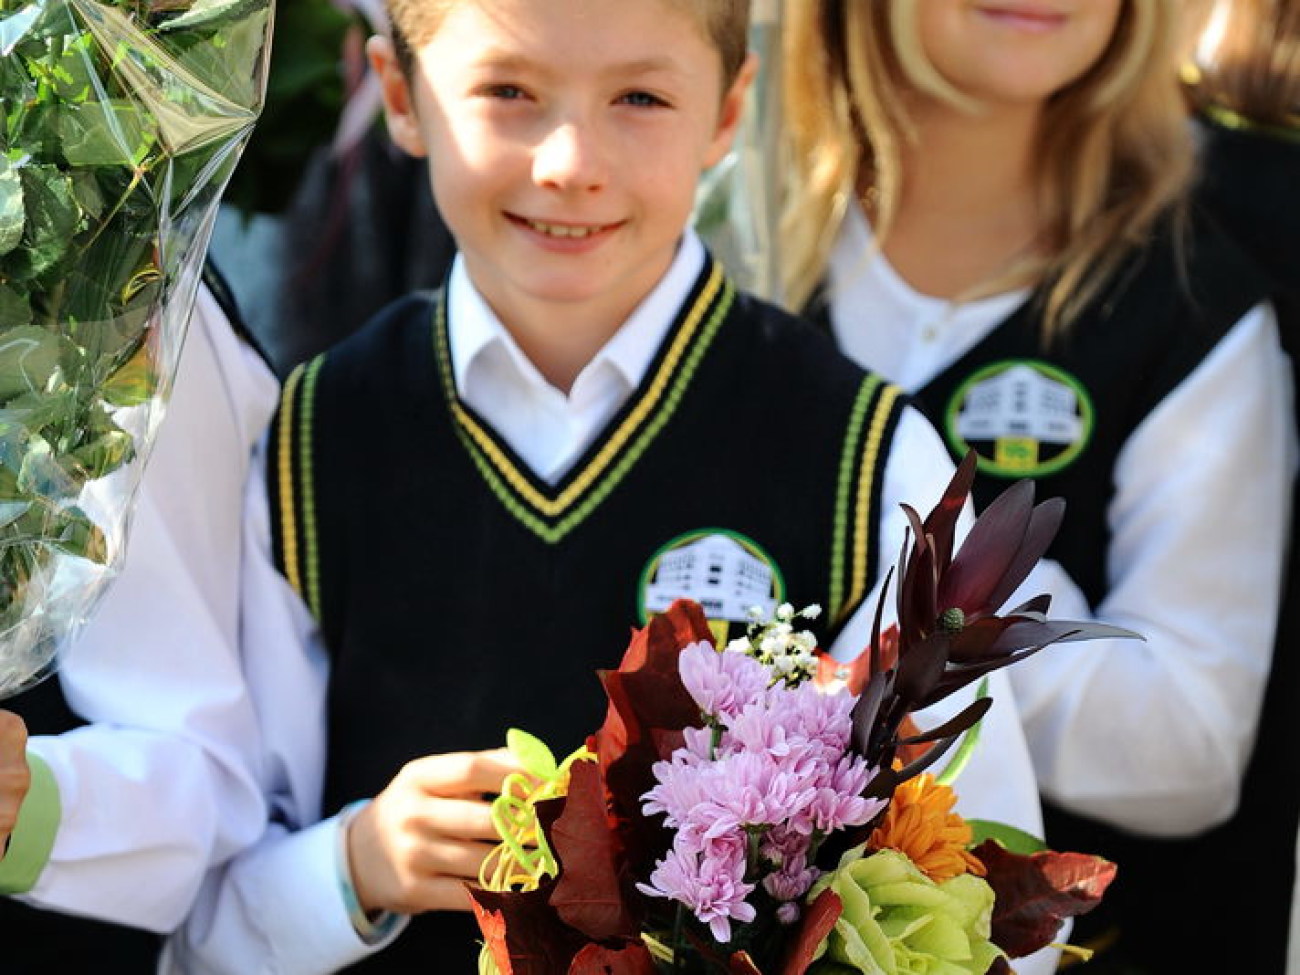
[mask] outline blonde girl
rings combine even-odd
[[[1043,794],[1050,799],[1049,842],[1121,856],[1124,877],[1111,897],[1126,944],[1141,955],[1143,928],[1169,942],[1170,928],[1150,923],[1150,900],[1123,913],[1126,892],[1136,893],[1155,843],[1120,844],[1106,827],[1170,837],[1196,833],[1230,816],[1252,743],[1276,626],[1295,449],[1289,371],[1279,344],[1270,284],[1253,262],[1191,203],[1198,159],[1179,71],[1201,4],[1169,0],[787,0],[785,114],[793,148],[782,235],[786,301],[823,321],[847,355],[903,385],[945,435],[955,456],[973,448],[982,458],[976,500],[985,502],[1012,477],[1034,477],[1041,497],[1064,496],[1069,510],[1052,558],[1025,589],[1053,594],[1053,613],[1083,613],[1143,632],[1147,641],[1039,655],[1012,675]]]

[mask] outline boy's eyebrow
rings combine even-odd
[[[600,73],[613,76],[624,75],[642,75],[664,72],[680,71],[680,63],[671,56],[665,55],[637,59],[604,66]],[[481,70],[519,71],[526,70],[545,72],[545,66],[519,53],[503,50],[489,50],[475,60],[475,66]]]

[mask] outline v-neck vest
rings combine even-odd
[[[563,755],[596,729],[606,708],[596,669],[616,666],[640,617],[645,578],[656,556],[677,540],[716,535],[741,539],[777,571],[785,600],[828,609],[821,639],[827,646],[876,581],[881,481],[904,398],[897,388],[855,367],[806,324],[735,290],[716,263],[708,262],[638,389],[572,469],[554,486],[535,477],[501,438],[458,398],[451,372],[443,294],[401,300],[347,343],[300,368],[288,381],[271,435],[269,474],[276,561],[319,620],[331,661],[324,812],[380,791],[405,762],[422,754],[501,746],[508,727],[528,729]],[[371,963],[378,970],[402,970],[402,958],[433,935],[472,944],[472,926],[457,918],[417,918],[412,929]]]
[[[1230,240],[1204,220],[1195,220],[1183,236],[1166,224],[1144,248],[1136,250],[1110,284],[1054,346],[1044,349],[1041,328],[1041,298],[1034,297],[915,394],[916,404],[943,434],[955,459],[972,443],[960,430],[959,413],[977,394],[982,377],[1007,376],[1009,367],[1024,366],[1032,382],[1044,383],[1032,393],[1046,398],[1063,394],[1075,404],[1069,421],[1078,424],[1075,441],[1054,462],[1044,459],[1024,472],[1009,464],[998,468],[988,443],[982,445],[981,475],[975,480],[974,497],[979,511],[1019,476],[1031,476],[1036,483],[1038,498],[1061,497],[1068,503],[1064,522],[1048,556],[1059,560],[1095,607],[1107,592],[1106,553],[1110,532],[1106,513],[1114,494],[1113,474],[1121,451],[1135,429],[1212,351],[1229,329],[1268,293],[1260,272]]]

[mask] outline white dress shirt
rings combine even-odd
[[[264,479],[255,472],[249,483],[250,518],[246,527],[245,613],[257,623],[244,634],[250,691],[262,717],[266,752],[262,779],[277,820],[257,845],[211,876],[190,923],[168,944],[164,972],[301,975],[334,971],[383,946],[364,944],[352,926],[334,878],[337,818],[321,821],[321,787],[324,771],[324,703],[327,681],[326,659],[313,618],[271,563]],[[568,397],[547,383],[489,309],[458,259],[449,279],[448,310],[453,377],[462,400],[488,422],[538,475],[553,480],[563,475],[638,386],[704,263],[703,245],[688,232],[669,271],[610,341],[580,373]],[[1008,681],[998,673],[992,683],[996,704],[986,721],[979,750],[959,783],[967,815],[1000,819],[1041,835],[1041,819],[1031,766]],[[924,512],[938,500],[954,469],[936,432],[919,413],[908,407],[898,425],[883,483],[881,551],[898,552],[907,525],[898,505],[905,500]],[[871,595],[832,650],[842,655],[854,654],[865,644],[876,599]],[[1022,974],[1051,971],[1055,961],[1050,957],[1037,968],[1022,966]]]
[[[58,677],[71,707],[93,723],[62,735],[32,738],[29,747],[50,765],[60,792],[62,815],[49,861],[26,900],[33,904],[164,932],[180,924],[209,865],[226,859],[261,834],[266,815],[258,782],[249,770],[258,750],[256,719],[245,690],[238,652],[242,503],[250,456],[275,406],[278,384],[261,360],[235,336],[211,294],[201,288],[181,357],[174,392],[141,481],[121,571],[86,627],[64,655]]]
[[[1102,641],[1054,647],[1010,669],[1043,794],[1077,812],[1144,833],[1178,835],[1206,829],[1231,815],[1255,732],[1273,644],[1296,454],[1290,371],[1271,306],[1261,304],[1238,321],[1198,367],[1139,424],[1122,447],[1113,475],[1115,492],[1107,513],[1111,536],[1107,559],[1109,593],[1093,608],[1058,564],[1044,561],[1021,592],[1053,594],[1053,617],[1093,618],[1141,632],[1146,641]],[[849,215],[830,260],[831,314],[835,337],[850,357],[915,392],[995,329],[1026,297],[1021,291],[958,305],[915,292],[874,248],[868,222],[856,207]]]

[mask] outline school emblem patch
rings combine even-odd
[[[639,584],[638,607],[643,626],[653,615],[667,610],[676,598],[690,598],[701,605],[719,646],[743,633],[751,607],[757,606],[768,619],[777,605],[785,600],[785,581],[775,561],[755,542],[742,534],[727,529],[705,528],[683,534],[669,541],[653,554],[642,572]]]
[[[1070,465],[1083,452],[1092,436],[1095,412],[1087,391],[1075,377],[1051,364],[1036,360],[1004,360],[978,370],[957,387],[945,411],[945,436],[958,458],[971,449],[977,453],[981,472],[1009,478],[1040,477],[1056,473]]]

